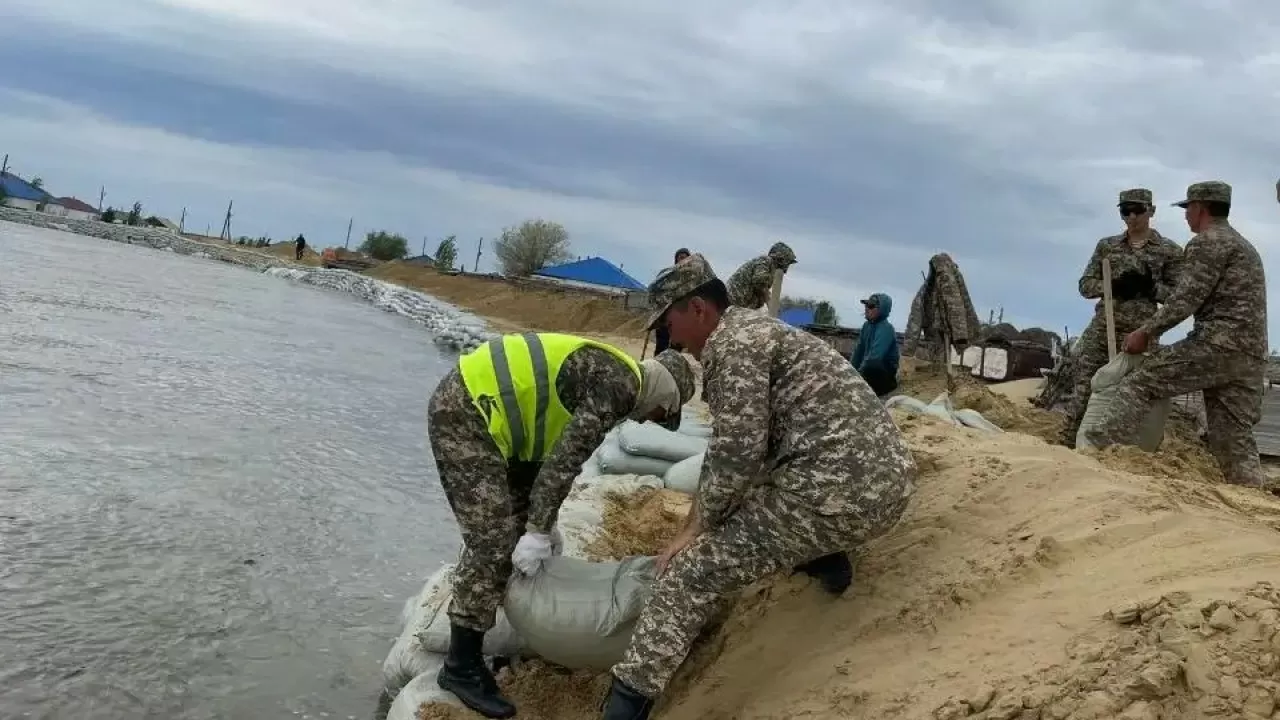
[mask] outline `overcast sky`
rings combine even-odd
[[[1258,2],[1163,0],[1049,2],[904,0],[891,4],[858,0],[733,1],[441,0],[116,0],[4,0],[0,10],[0,145],[17,173],[44,178],[50,191],[96,202],[104,184],[108,203],[177,218],[186,207],[188,229],[218,232],[228,200],[235,199],[234,233],[283,239],[302,231],[316,247],[342,243],[352,215],[356,237],[380,227],[410,236],[413,252],[454,233],[469,267],[478,239],[535,216],[566,225],[576,254],[604,256],[646,283],[680,245],[704,252],[722,277],[781,238],[794,246],[800,261],[787,278],[786,292],[833,300],[847,322],[855,319],[858,298],[879,290],[895,296],[900,326],[930,254],[947,250],[960,264],[981,315],[1003,306],[1007,321],[1079,331],[1092,308],[1076,294],[1077,279],[1098,237],[1120,231],[1115,194],[1128,186],[1151,187],[1159,205],[1157,229],[1182,243],[1190,238],[1179,209],[1169,207],[1192,181],[1221,178],[1235,186],[1234,224],[1259,247],[1274,278],[1280,214],[1274,187],[1280,168],[1280,7]]]

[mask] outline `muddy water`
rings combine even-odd
[[[366,718],[376,704],[381,661],[399,631],[399,609],[427,573],[456,547],[456,533],[434,477],[425,435],[426,397],[450,361],[418,326],[344,295],[310,288],[220,263],[0,222],[0,534],[0,718]]]

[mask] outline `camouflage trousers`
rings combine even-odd
[[[1073,394],[1065,409],[1067,419],[1063,429],[1063,442],[1068,447],[1074,447],[1076,436],[1086,410],[1091,391],[1091,382],[1095,373],[1109,362],[1105,316],[1096,314],[1079,338],[1073,366],[1074,375]],[[1140,317],[1129,318],[1118,312],[1115,317],[1117,346],[1122,345],[1125,337],[1139,327],[1145,319]]]
[[[1207,445],[1229,483],[1262,487],[1267,484],[1261,468],[1253,428],[1260,419],[1264,388],[1265,360],[1217,348],[1198,340],[1185,339],[1152,352],[1141,367],[1125,378],[1116,389],[1111,413],[1088,432],[1089,440],[1100,447],[1112,444],[1132,444],[1132,434],[1156,400],[1202,391],[1207,423]]]
[[[454,576],[453,596],[448,613],[452,623],[484,633],[494,626],[497,610],[504,601],[509,578],[513,570],[511,555],[525,526],[531,490],[541,463],[507,463],[487,429],[485,421],[473,404],[459,373],[455,369],[438,386],[431,398],[428,411],[428,435],[442,487],[457,522],[464,544]]]
[[[870,526],[861,515],[819,515],[809,505],[769,484],[752,489],[738,509],[721,526],[705,531],[675,557],[656,582],[650,598],[640,616],[623,659],[611,669],[615,677],[634,690],[653,699],[660,695],[685,659],[701,630],[722,608],[722,600],[758,580],[822,556],[859,547],[869,539],[888,530],[901,515],[907,501],[890,513],[872,513],[890,520],[882,526]]]

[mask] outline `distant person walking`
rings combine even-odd
[[[668,329],[664,326],[660,326],[655,331],[655,355],[659,354],[670,347],[670,337]],[[686,248],[679,248],[674,255],[674,263],[678,265],[682,263],[690,257],[690,251]]]
[[[306,248],[306,241],[303,235],[299,234],[295,241],[295,258],[297,261],[301,261],[304,255]]]

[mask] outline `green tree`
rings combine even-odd
[[[830,302],[824,300],[816,303],[814,307],[814,324],[834,326],[839,324],[838,314],[834,307]]]
[[[359,248],[360,251],[380,261],[388,261],[402,259],[408,255],[408,243],[406,238],[400,235],[383,231],[374,231],[367,233],[366,238]]]
[[[450,235],[442,240],[437,247],[434,257],[434,267],[439,270],[454,270],[457,259],[456,236]]]
[[[43,189],[44,182],[42,178],[37,176],[30,181],[30,185],[37,189]]]
[[[130,226],[138,226],[142,221],[143,208],[141,202],[135,202],[126,219],[126,224]]]
[[[838,325],[838,315],[833,305],[828,301],[811,298],[784,295],[780,298],[779,309],[783,310],[801,308],[813,311],[814,315],[814,324],[825,325]]]
[[[110,206],[101,214],[101,221],[108,223],[114,223],[117,218],[117,210]]]
[[[510,276],[527,276],[545,267],[567,261],[571,257],[568,231],[563,226],[557,223],[540,219],[526,220],[518,226],[504,229],[500,237],[495,244],[495,253],[503,273]]]

